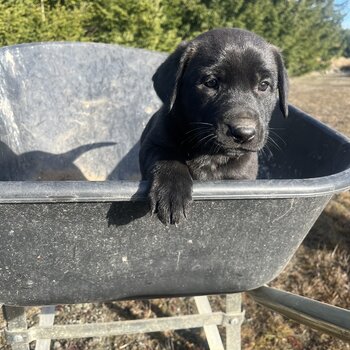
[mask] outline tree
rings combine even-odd
[[[87,37],[94,41],[110,43],[115,43],[151,49],[158,49],[160,40],[162,33],[161,25],[164,16],[162,12],[159,0],[141,0],[137,1],[115,0],[97,0],[90,2],[93,14],[90,22],[87,27]]]
[[[343,54],[346,57],[350,58],[350,29],[347,29],[342,32]]]
[[[85,39],[85,33],[84,24],[90,20],[89,4],[85,2],[78,2],[74,1],[66,2],[55,1],[13,0],[0,0],[0,41],[1,45],[10,45],[19,43],[28,42],[59,40],[67,40],[72,41]]]
[[[257,1],[249,0],[0,0],[0,45],[8,45],[25,42],[58,40],[91,41],[113,43],[171,52],[181,40],[192,38],[202,32],[215,27],[239,27],[254,31],[282,49],[287,66],[291,74],[301,74],[327,65],[331,57],[338,54],[347,44],[349,35],[342,33],[340,24],[341,18],[340,10],[335,7],[333,0],[261,0]]]

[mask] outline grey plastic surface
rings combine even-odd
[[[156,68],[166,56],[159,53],[104,44],[47,43],[0,48],[0,303],[11,305],[35,305],[82,302],[155,296],[194,295],[245,291],[263,285],[278,275],[290,259],[332,195],[350,187],[350,144],[348,139],[291,106],[290,117],[285,121],[277,110],[271,125],[280,136],[274,138],[280,148],[262,152],[259,181],[228,181],[195,183],[191,216],[178,227],[165,227],[155,218],[149,217],[144,183],[139,183],[138,156],[138,140],[145,124],[160,104],[152,88],[151,78]]]

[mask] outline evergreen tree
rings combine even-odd
[[[345,57],[350,58],[350,29],[347,29],[342,32],[342,41],[343,53]]]
[[[341,18],[339,11],[335,8],[333,0],[297,0],[293,1],[277,0],[98,0],[0,0],[0,45],[8,45],[25,42],[58,40],[81,41],[92,41],[121,44],[163,51],[172,51],[181,40],[190,39],[202,32],[215,27],[238,27],[252,30],[283,50],[283,54],[290,73],[299,74],[327,65],[331,57],[338,54],[344,46],[349,48],[349,32],[342,32],[340,24]]]
[[[86,32],[84,28],[85,23],[89,21],[90,13],[89,8],[89,4],[83,1],[79,2],[75,1],[67,1],[63,2],[57,1],[33,0],[0,0],[0,45],[9,45],[27,42],[45,41],[54,40],[67,40],[71,41],[78,40],[84,40],[86,36]]]
[[[161,9],[159,0],[140,0],[136,1],[118,0],[98,0],[90,2],[93,15],[90,23],[87,27],[87,35],[92,41],[109,42],[152,49],[158,49],[161,33],[161,23],[164,16]]]

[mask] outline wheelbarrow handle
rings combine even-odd
[[[346,341],[350,341],[350,311],[294,294],[265,286],[263,286],[254,290],[247,292],[249,296],[253,298],[258,303],[270,309],[279,313],[284,316],[297,322],[303,324],[320,331],[331,335]]]

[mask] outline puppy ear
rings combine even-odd
[[[155,73],[152,78],[154,88],[158,96],[170,112],[175,102],[177,94],[180,81],[186,66],[191,56],[195,49],[189,43],[184,41],[185,42],[180,43],[174,52],[160,65]]]
[[[285,118],[287,118],[288,114],[288,97],[289,83],[288,78],[287,71],[284,64],[282,56],[279,49],[277,47],[273,47],[274,51],[275,58],[278,70],[278,82],[279,100],[280,108]]]

